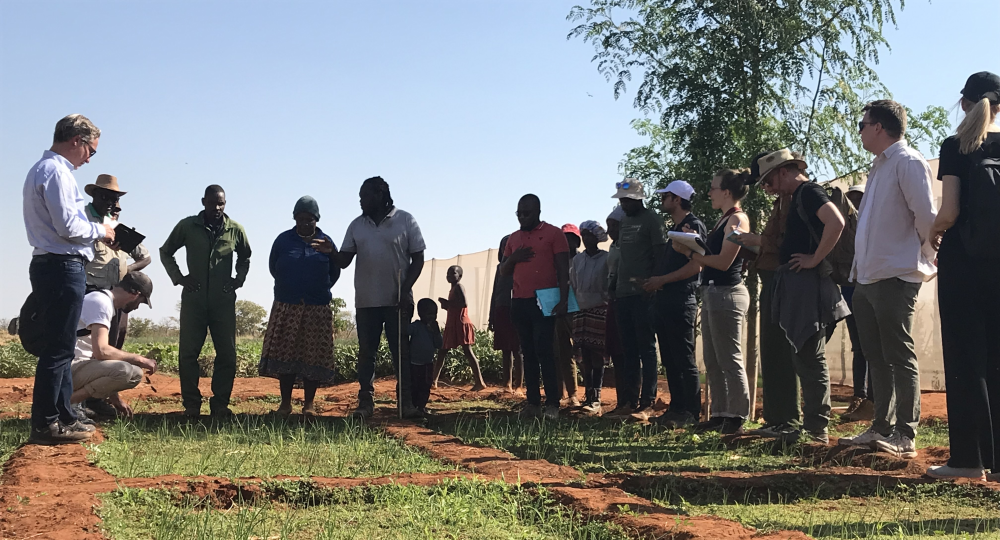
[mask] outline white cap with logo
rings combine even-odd
[[[657,190],[656,193],[671,193],[678,196],[683,199],[690,201],[691,197],[695,194],[694,188],[687,182],[683,180],[674,180],[665,188]]]

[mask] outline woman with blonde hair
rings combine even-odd
[[[748,192],[748,187],[752,182],[750,172],[725,169],[715,173],[709,192],[712,207],[724,213],[709,235],[706,243],[709,250],[704,256],[693,252],[676,242],[673,249],[702,265],[701,286],[702,309],[701,322],[703,353],[711,402],[710,419],[695,426],[696,431],[718,431],[724,434],[739,433],[750,412],[749,388],[741,347],[743,322],[749,309],[750,297],[742,278],[743,260],[739,255],[739,245],[723,240],[734,229],[747,234],[750,230],[749,218],[741,209],[740,202]]]
[[[955,135],[945,140],[941,147],[938,178],[943,181],[942,203],[930,236],[938,253],[938,298],[941,323],[949,424],[950,456],[947,465],[929,468],[927,474],[936,478],[984,478],[986,469],[991,469],[990,480],[1000,479],[1000,332],[1000,310],[1000,251],[996,239],[1000,232],[997,205],[1000,201],[1000,127],[995,122],[1000,109],[1000,77],[987,71],[970,76],[963,90],[960,104],[966,115]]]

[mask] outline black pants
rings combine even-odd
[[[1000,310],[1000,268],[995,263],[986,263],[969,257],[954,230],[944,237],[939,255],[938,298],[941,321],[950,443],[949,466],[965,468],[987,468],[997,472],[1000,467]]]
[[[643,294],[617,298],[616,303],[616,315],[624,352],[625,368],[618,381],[618,404],[625,403],[635,406],[650,406],[655,402],[657,375],[656,337],[653,325],[653,315],[652,296]]]
[[[76,332],[80,317],[86,286],[85,259],[81,256],[47,254],[33,257],[29,267],[29,276],[33,294],[45,308],[43,319],[47,334],[50,338],[36,366],[31,413],[31,424],[33,429],[42,430],[57,420],[70,425],[77,420],[70,409],[70,397],[73,392],[71,364],[75,354]]]
[[[670,285],[657,293],[655,308],[656,333],[659,343],[661,360],[665,370],[670,394],[670,411],[677,413],[688,412],[696,418],[700,417],[701,403],[701,387],[695,355],[695,332],[697,309],[695,286],[686,284],[674,286]]]
[[[394,367],[399,375],[397,379],[397,404],[405,409],[411,405],[410,382],[409,342],[403,334],[408,327],[413,317],[414,307],[413,303],[404,303],[399,307],[392,306],[369,308],[357,308],[356,319],[359,347],[359,352],[357,373],[359,384],[359,405],[374,405],[374,385],[377,353],[383,329],[392,358]]]
[[[410,368],[411,392],[411,397],[413,406],[419,409],[423,409],[428,403],[433,382],[433,363],[429,364],[411,364]]]
[[[543,316],[535,298],[513,298],[511,308],[511,319],[518,331],[521,343],[527,402],[533,405],[541,405],[539,381],[540,376],[544,386],[547,406],[559,407],[560,391],[556,371],[554,349],[554,338],[555,318]]]

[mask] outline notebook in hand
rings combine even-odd
[[[119,249],[126,252],[132,252],[146,237],[132,228],[131,228],[119,223],[114,229],[115,231],[115,242],[119,245]]]
[[[554,308],[559,301],[561,297],[559,288],[536,289],[536,295],[539,306],[544,316],[552,316]],[[574,291],[570,287],[567,308],[567,313],[574,313],[580,311]]]
[[[670,231],[667,233],[668,239],[682,244],[693,251],[701,255],[705,255],[707,251],[707,247],[703,242],[697,233],[690,233],[678,231]]]

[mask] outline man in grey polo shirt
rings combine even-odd
[[[413,317],[414,307],[412,287],[423,269],[425,244],[418,225],[412,215],[395,207],[387,184],[380,176],[366,179],[360,190],[360,203],[363,213],[349,225],[339,252],[335,251],[331,256],[343,268],[347,268],[356,255],[358,262],[355,272],[355,289],[356,317],[359,346],[358,371],[359,391],[359,404],[351,415],[365,420],[373,414],[375,366],[376,355],[383,329],[399,376],[397,383],[397,401],[404,418],[420,417],[420,411],[413,407],[410,396],[409,377],[410,367],[407,340],[401,338],[401,332],[407,328]]]

